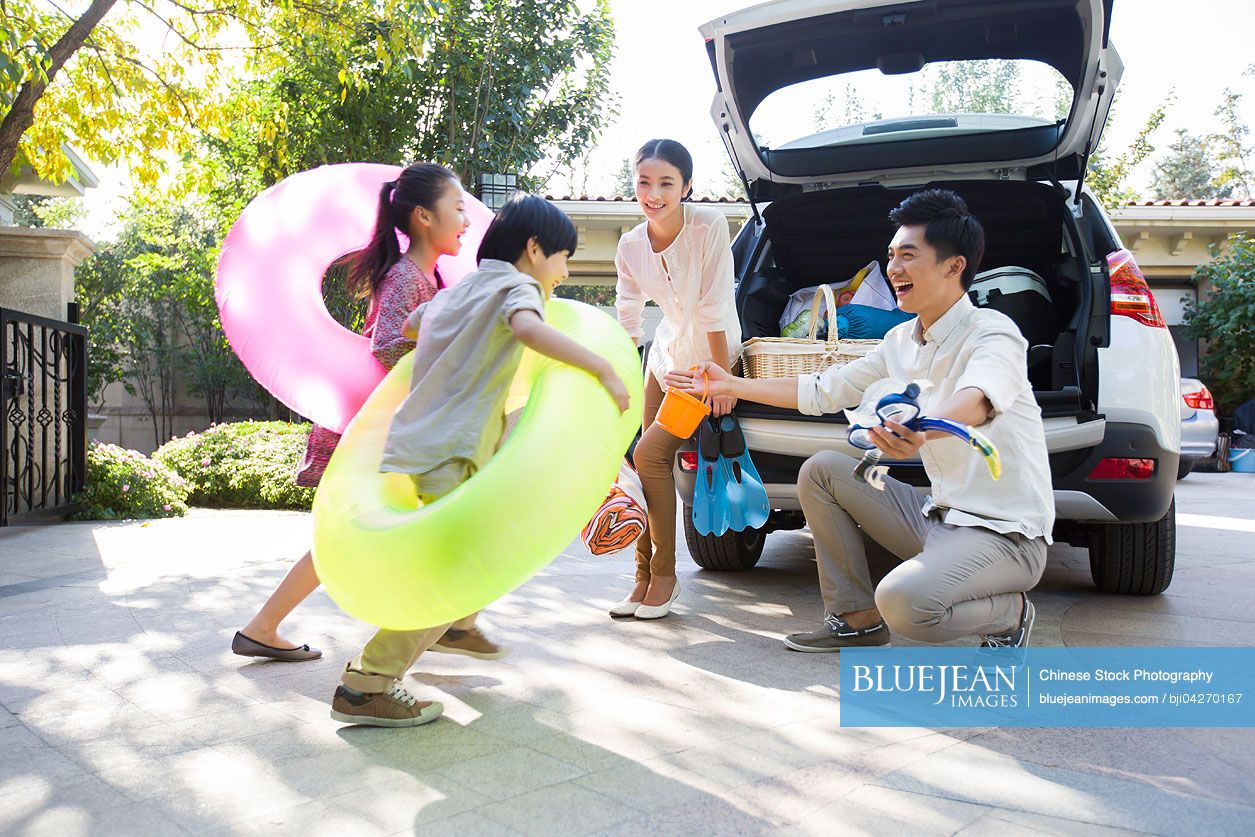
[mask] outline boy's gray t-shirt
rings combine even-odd
[[[416,309],[408,319],[418,332],[411,392],[394,415],[384,449],[381,471],[417,475],[421,493],[438,496],[446,494],[482,467],[493,454],[503,431],[505,402],[524,350],[510,328],[510,317],[524,309],[544,316],[544,291],[537,281],[504,261],[484,259],[477,270]]]

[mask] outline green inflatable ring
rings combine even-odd
[[[603,501],[642,418],[642,380],[638,353],[623,329],[606,314],[586,304],[554,298],[546,303],[546,322],[609,360],[631,393],[631,408],[622,416],[601,384],[588,373],[525,350],[506,408],[512,410],[525,400],[524,412],[506,443],[475,477],[429,507],[421,507],[409,476],[378,471],[391,418],[410,390],[414,353],[404,357],[376,388],[346,430],[329,463],[313,502],[315,569],[331,597],[347,613],[364,622],[395,630],[414,630],[444,624],[476,612],[524,583],[567,547]]]

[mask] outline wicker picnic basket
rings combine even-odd
[[[819,285],[820,291],[816,293],[810,314],[809,338],[759,337],[747,341],[742,348],[743,377],[754,379],[790,377],[822,371],[834,365],[844,365],[865,355],[883,341],[863,339],[839,339],[833,292],[827,285]],[[817,339],[820,309],[826,303],[829,324],[827,340]]]

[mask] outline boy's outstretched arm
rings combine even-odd
[[[595,376],[611,396],[622,413],[628,409],[629,398],[626,386],[608,361],[545,323],[539,315],[529,310],[520,310],[511,317],[510,326],[516,338],[525,346],[539,353],[584,370]]]

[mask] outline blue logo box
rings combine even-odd
[[[1255,727],[1255,648],[1060,648],[992,649],[937,647],[843,649],[840,653],[840,724],[847,727]]]

